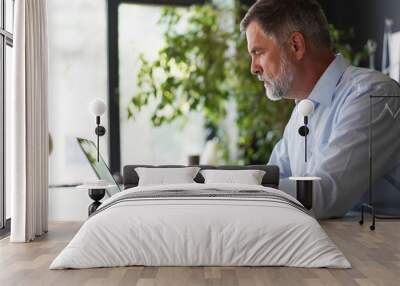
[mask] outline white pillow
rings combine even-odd
[[[262,179],[265,174],[265,171],[259,170],[223,170],[207,169],[200,172],[204,178],[206,183],[227,183],[242,184],[257,185],[261,185]]]
[[[193,167],[171,168],[154,168],[138,167],[134,169],[138,175],[139,179],[138,186],[153,185],[176,184],[191,183],[195,183],[194,179],[200,169],[199,167]]]

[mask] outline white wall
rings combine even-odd
[[[49,200],[48,217],[49,221],[85,221],[88,217],[88,206],[93,202],[88,195],[88,191],[83,189],[79,189],[72,187],[62,187],[58,188],[49,188]]]
[[[94,130],[95,126],[95,119],[89,112],[88,107],[90,102],[93,98],[100,97],[106,101],[107,95],[107,60],[106,37],[106,4],[104,0],[52,0],[48,2],[49,44],[49,130],[53,139],[53,151],[50,157],[50,184],[71,183],[85,181],[95,177],[93,172],[84,158],[75,141],[75,137],[79,136],[95,140]],[[101,152],[107,159],[107,135],[101,138]],[[101,118],[103,124],[107,129],[108,125],[107,114]]]

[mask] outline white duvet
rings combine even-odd
[[[284,197],[298,203],[295,199],[276,189],[253,185],[211,184],[181,184],[173,185],[137,187],[123,191],[106,200],[102,205],[104,209],[87,220],[72,240],[51,264],[49,269],[106,267],[134,265],[157,266],[278,266],[351,268],[350,264],[314,218],[291,205],[257,198],[159,198],[125,201],[114,204],[115,200],[132,192],[175,190],[203,190],[207,188],[216,188],[220,190],[260,190]]]

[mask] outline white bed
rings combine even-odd
[[[121,192],[106,200],[95,214],[86,221],[72,240],[51,264],[49,269],[105,267],[136,265],[155,266],[279,266],[350,268],[350,263],[327,235],[314,218],[304,212],[295,199],[276,189],[261,186],[232,184],[201,184],[182,184],[136,187]],[[225,192],[229,193],[240,192],[241,196],[204,196],[176,195],[172,197],[135,197],[140,194],[170,191],[193,192],[205,193]],[[260,197],[253,197],[251,191],[264,191]]]

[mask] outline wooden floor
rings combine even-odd
[[[334,269],[311,269],[280,267],[137,267],[107,268],[83,270],[48,270],[49,264],[73,236],[81,225],[77,223],[52,223],[48,234],[34,242],[27,244],[10,244],[7,238],[0,241],[0,286],[35,285],[66,285],[70,286],[81,285],[132,285],[143,286],[164,285],[168,286],[191,285],[223,285],[230,286],[241,285],[245,286],[277,285],[378,285],[386,286],[400,285],[400,222],[392,221],[378,221],[377,229],[373,232],[368,229],[368,225],[359,226],[356,221],[349,221],[340,220],[322,222],[323,227],[349,260],[354,268],[348,270]]]

